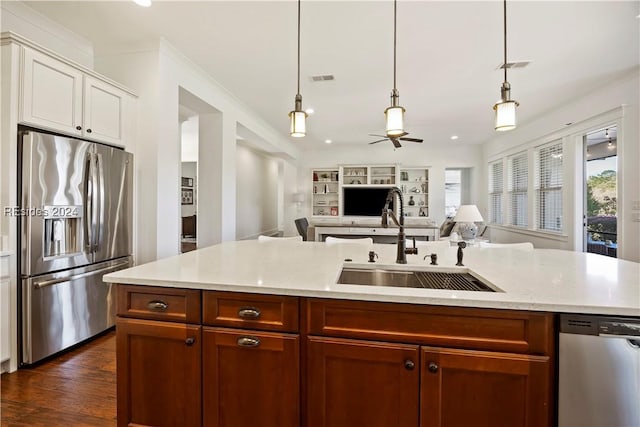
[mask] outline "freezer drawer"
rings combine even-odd
[[[130,257],[126,257],[85,267],[30,278],[22,280],[22,349],[21,364],[30,364],[63,350],[109,328],[115,324],[115,300],[111,284],[102,282],[102,275],[132,266]]]

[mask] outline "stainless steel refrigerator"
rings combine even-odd
[[[20,309],[21,364],[31,364],[85,340],[113,326],[115,319],[114,293],[111,285],[101,281],[104,274],[130,267],[132,258],[132,155],[124,150],[101,144],[30,130],[20,130],[19,173],[20,219],[19,223],[21,284],[19,298]]]

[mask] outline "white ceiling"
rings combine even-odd
[[[48,17],[93,42],[96,56],[132,44],[164,37],[283,134],[288,135],[288,112],[293,109],[296,86],[296,29],[297,3],[293,1],[158,1],[146,9],[127,1],[24,2]],[[494,137],[492,106],[498,98],[503,72],[496,69],[502,61],[502,1],[412,1],[400,0],[398,6],[398,50],[397,67],[400,104],[406,108],[406,128],[413,137],[423,138],[428,143],[449,143],[451,134],[461,137],[455,143],[482,143]],[[382,132],[392,84],[393,1],[317,1],[303,0],[302,4],[301,87],[304,108],[313,107],[316,112],[309,118],[307,138],[294,140],[303,148],[324,147],[328,137],[336,144],[364,144],[375,139],[367,134]],[[529,67],[509,71],[513,98],[521,103],[517,115],[521,125],[558,105],[621,76],[639,64],[640,1],[509,1],[508,6],[508,61],[531,60]],[[335,81],[314,83],[309,76],[319,74],[334,74]]]

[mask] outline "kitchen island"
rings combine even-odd
[[[420,254],[407,256],[408,265],[395,265],[396,245],[327,244],[289,241],[229,242],[107,275],[104,280],[118,284],[118,424],[160,425],[167,424],[230,426],[247,425],[253,420],[268,426],[504,426],[547,426],[554,425],[557,313],[581,313],[640,316],[640,264],[589,254],[563,251],[469,248],[464,250],[464,267],[456,267],[456,248],[439,245],[419,247]],[[467,271],[499,292],[476,292],[336,284],[343,267],[425,270]],[[430,266],[424,255],[437,253],[439,267]],[[375,264],[367,262],[370,249],[379,254]]]

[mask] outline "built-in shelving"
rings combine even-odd
[[[338,216],[339,212],[339,193],[340,189],[339,174],[339,170],[337,169],[316,169],[312,170],[313,187],[312,190],[312,216]]]
[[[400,183],[399,187],[403,193],[405,216],[421,216],[425,217],[429,216],[429,170],[425,168],[415,167],[406,167],[400,169]]]

